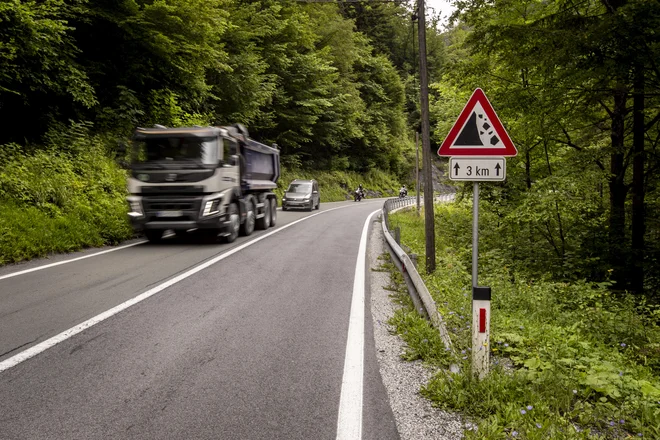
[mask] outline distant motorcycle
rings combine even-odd
[[[365,195],[363,190],[361,191],[360,189],[356,189],[355,193],[354,194],[354,201],[359,201],[364,198],[365,198]]]
[[[407,197],[408,194],[407,189],[403,188],[401,188],[399,192],[399,198],[403,198]]]

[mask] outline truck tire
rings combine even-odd
[[[145,235],[149,242],[153,243],[157,243],[161,241],[163,236],[164,231],[162,230],[148,229],[150,230],[145,230]]]
[[[269,228],[271,223],[271,209],[270,202],[267,198],[264,201],[264,208],[263,217],[256,219],[256,228],[260,230],[265,230]]]
[[[229,225],[228,227],[227,234],[224,238],[225,242],[230,243],[235,241],[239,234],[240,224],[240,218],[238,206],[234,203],[231,203],[228,208]]]
[[[273,227],[276,225],[277,215],[277,201],[274,197],[270,199],[271,211],[271,219],[270,226]]]
[[[250,200],[246,205],[247,210],[245,222],[241,225],[241,229],[240,231],[243,236],[247,236],[251,235],[254,230],[255,226],[255,211],[254,204]]]

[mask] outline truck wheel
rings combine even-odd
[[[270,226],[273,227],[276,225],[277,215],[277,202],[275,198],[271,198],[270,200],[271,208],[271,219]]]
[[[240,223],[240,219],[238,207],[235,203],[231,203],[228,208],[229,225],[227,230],[228,234],[225,236],[225,240],[227,243],[231,243],[235,241],[239,234]]]
[[[270,201],[267,199],[265,199],[264,204],[264,214],[262,218],[256,219],[256,227],[260,230],[264,230],[268,229],[271,223],[271,210]]]
[[[244,222],[241,226],[241,231],[242,235],[247,236],[251,235],[254,230],[255,226],[255,211],[254,206],[252,202],[247,202],[247,208],[248,210],[246,214],[246,218]]]
[[[164,231],[162,230],[146,230],[145,233],[146,238],[152,243],[156,243],[161,242]]]

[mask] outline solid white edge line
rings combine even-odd
[[[21,352],[1,362],[0,363],[0,373],[25,361],[92,326],[101,322],[138,303],[171,286],[248,247],[272,235],[296,224],[316,216],[339,209],[343,209],[355,205],[346,205],[321,211],[275,229],[248,242],[236,247],[201,264],[135,297],[77,325]]]
[[[368,233],[373,216],[382,210],[378,210],[371,213],[364,224],[360,241],[355,269],[355,273],[347,339],[345,360],[339,406],[337,426],[337,440],[360,440],[362,432],[363,396],[364,354],[365,285],[366,277],[365,270]]]
[[[148,242],[144,240],[138,242],[118,247],[75,258],[32,268],[19,271],[0,276],[0,280],[44,269],[81,260],[101,255],[135,246],[141,244]]]

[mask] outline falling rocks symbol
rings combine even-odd
[[[500,140],[494,133],[494,128],[489,122],[488,117],[483,113],[473,112],[469,118],[461,132],[454,143],[457,146],[483,146],[488,145],[497,146]]]

